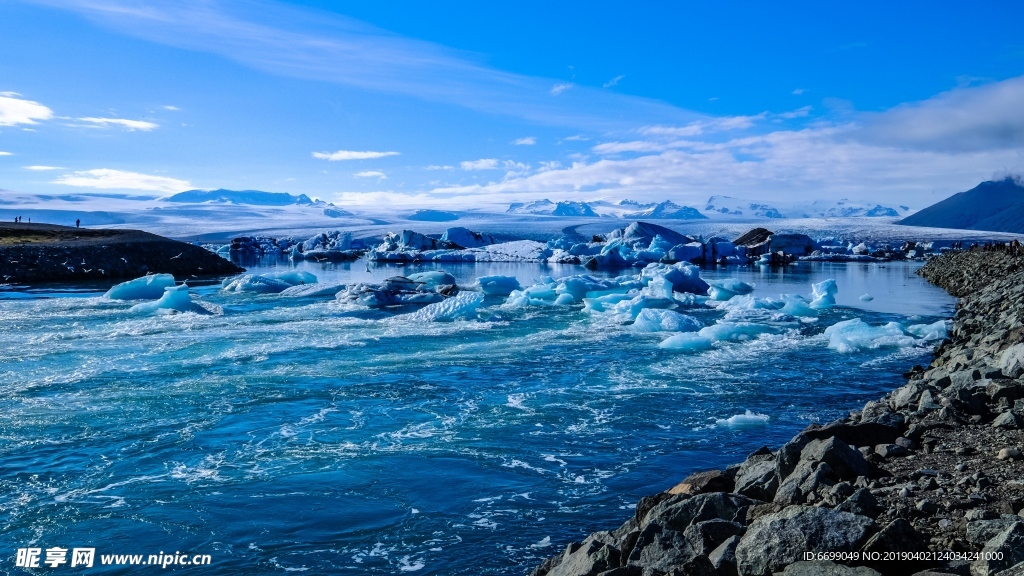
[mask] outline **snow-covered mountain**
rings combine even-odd
[[[841,199],[837,201],[827,200],[819,200],[809,204],[798,205],[787,213],[787,217],[814,217],[837,218],[862,217],[899,217],[909,210],[902,206],[903,212],[898,209],[877,204],[853,202],[847,199]]]
[[[716,195],[709,198],[703,210],[707,215],[755,218],[785,218],[786,216],[773,206],[748,200],[722,195]]]
[[[545,215],[567,217],[600,217],[588,203],[564,201],[555,203],[547,199],[526,203],[512,203],[505,213],[516,214]]]
[[[225,189],[209,190],[197,190],[182,191],[165,199],[169,202],[182,203],[200,203],[211,202],[265,206],[310,205],[315,203],[305,194],[294,195],[282,192],[269,192],[254,190],[229,190]]]
[[[687,206],[678,205],[670,201],[665,201],[645,210],[630,213],[625,215],[626,218],[634,219],[673,219],[684,220],[707,219],[707,217],[695,208]]]

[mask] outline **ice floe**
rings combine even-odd
[[[137,304],[130,309],[130,313],[145,314],[166,314],[192,312],[202,314],[211,314],[212,311],[195,302],[191,298],[187,284],[165,288],[163,294],[158,300]]]
[[[149,300],[161,298],[164,294],[166,288],[175,286],[175,280],[172,274],[153,274],[120,283],[110,288],[104,295],[107,299],[120,300]]]

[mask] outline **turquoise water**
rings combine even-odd
[[[695,469],[726,466],[762,445],[777,446],[811,422],[829,420],[897,385],[911,364],[928,362],[934,341],[841,353],[829,348],[824,328],[840,321],[923,323],[952,315],[953,299],[914,276],[912,264],[871,265],[815,263],[775,271],[751,269],[704,270],[704,278],[736,277],[756,284],[755,295],[808,294],[811,282],[836,278],[839,304],[811,323],[788,322],[784,331],[694,354],[657,348],[665,334],[636,334],[628,324],[583,312],[580,307],[501,310],[502,298],[488,298],[483,320],[416,324],[392,312],[343,310],[330,298],[295,300],[273,295],[224,294],[212,283],[192,291],[218,315],[139,316],[127,312],[133,303],[101,299],[105,285],[0,293],[0,520],[0,571],[13,570],[16,547],[95,546],[98,554],[210,553],[215,573],[522,574],[538,561],[594,530],[616,527],[629,516],[638,497],[666,489]],[[522,264],[443,265],[464,284],[483,274],[515,274],[525,286],[541,275],[582,274],[580,268]],[[326,282],[354,282],[432,268],[427,266],[365,268],[361,262],[350,265],[299,264]],[[709,325],[724,316],[718,309],[685,310]],[[737,425],[727,419],[747,411],[766,416]]]

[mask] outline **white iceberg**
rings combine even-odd
[[[691,316],[681,314],[672,310],[647,308],[640,311],[631,327],[635,330],[645,332],[694,332],[703,328],[703,323]]]
[[[165,289],[175,286],[175,280],[172,274],[152,274],[117,284],[109,289],[104,296],[109,299],[118,300],[149,300],[161,298],[164,294]]]
[[[487,295],[493,295],[508,296],[513,290],[519,290],[521,286],[518,280],[512,276],[493,275],[479,277],[476,282],[472,287],[482,292]]]
[[[920,324],[912,325],[906,328],[906,332],[917,337],[927,341],[932,340],[943,340],[948,336],[949,322],[944,320],[940,320],[931,324]]]
[[[163,314],[192,312],[202,314],[210,314],[211,312],[202,306],[192,301],[187,284],[176,286],[166,288],[162,297],[155,301],[137,304],[130,309],[131,313],[148,314]]]
[[[280,292],[280,296],[285,297],[297,298],[312,297],[335,296],[337,293],[345,288],[345,284],[340,283],[322,284],[317,283],[315,284],[307,284],[291,286]]]
[[[697,333],[683,333],[672,336],[662,341],[658,346],[663,349],[677,350],[685,352],[697,352],[712,349],[713,345],[712,339]]]
[[[281,292],[294,285],[288,282],[262,275],[250,274],[245,274],[225,279],[222,283],[222,290],[227,292],[244,293],[277,293]]]
[[[812,284],[813,299],[810,304],[810,307],[816,309],[824,309],[833,307],[836,303],[835,294],[839,291],[835,279],[828,279],[818,283]]]
[[[430,304],[419,310],[402,317],[415,321],[433,322],[444,321],[452,321],[460,319],[472,319],[476,317],[477,310],[486,298],[482,293],[466,291],[440,302]]]
[[[450,286],[456,284],[456,278],[451,274],[444,271],[427,271],[425,272],[416,273],[406,276],[412,281],[423,285],[427,288],[433,290],[440,286]]]
[[[714,300],[726,301],[735,296],[740,295],[748,294],[753,291],[754,287],[735,278],[727,278],[720,280],[710,280],[706,282],[710,285],[706,293]]]
[[[897,322],[892,322],[879,326],[872,326],[857,318],[840,322],[825,329],[824,333],[829,339],[828,347],[842,353],[848,353],[868,349],[875,349],[885,347],[907,347],[915,345],[917,341],[911,336],[905,334],[902,326]]]
[[[753,412],[748,409],[742,414],[737,414],[725,419],[716,419],[716,424],[733,427],[748,427],[766,425],[770,419],[768,415]]]

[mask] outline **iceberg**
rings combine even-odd
[[[482,293],[466,291],[440,302],[430,304],[419,310],[402,317],[410,320],[428,322],[451,321],[461,319],[472,319],[476,317],[477,310],[486,298]]]
[[[781,297],[784,303],[780,311],[791,316],[798,317],[805,317],[812,318],[818,316],[818,311],[811,307],[807,300],[798,295],[784,294]]]
[[[508,296],[512,291],[519,290],[521,286],[518,280],[513,276],[508,276],[495,275],[479,277],[472,287],[482,292],[487,295],[493,295]]]
[[[475,232],[463,227],[453,227],[447,229],[441,237],[441,241],[457,245],[463,248],[477,248],[497,243],[493,236],[479,232]]]
[[[691,316],[681,314],[672,310],[647,308],[639,312],[632,326],[634,330],[645,332],[695,332],[703,328],[703,324],[698,319]]]
[[[907,347],[915,345],[917,341],[912,337],[905,334],[902,326],[897,322],[890,322],[881,326],[872,326],[859,319],[853,319],[839,322],[825,329],[824,334],[829,337],[828,347],[841,353],[848,353],[866,349],[874,349],[884,347]]]
[[[149,300],[161,298],[165,294],[165,289],[175,286],[175,280],[172,274],[152,274],[117,284],[109,289],[104,295],[107,299],[118,300]]]
[[[280,296],[285,297],[297,298],[312,297],[335,296],[337,293],[345,288],[345,284],[340,283],[326,284],[317,284],[308,284],[292,286],[280,292]]]
[[[362,283],[346,287],[335,295],[339,302],[369,307],[378,307],[411,304],[429,304],[443,302],[445,295],[454,294],[458,289],[453,285],[443,285],[437,286],[437,291],[403,276],[397,276],[386,279],[382,284]]]
[[[451,274],[444,271],[428,271],[408,275],[408,279],[418,284],[422,284],[427,288],[433,290],[441,286],[452,286],[456,285],[456,278]]]
[[[753,291],[754,287],[734,278],[727,278],[722,280],[714,280],[708,281],[709,286],[707,293],[713,300],[726,301],[735,296],[744,294],[748,294]]]
[[[674,292],[698,294],[707,294],[710,285],[700,277],[700,268],[695,265],[683,262],[673,264],[653,263],[645,266],[640,275],[641,280],[649,281],[655,277],[660,276],[672,283],[672,288]]]
[[[835,294],[839,291],[835,279],[828,279],[818,283],[812,284],[813,299],[809,306],[815,309],[824,309],[833,307],[836,303],[835,298]]]
[[[163,295],[156,301],[137,304],[130,309],[130,313],[147,314],[163,314],[192,312],[202,314],[212,314],[209,310],[192,301],[187,284],[165,288]]]
[[[747,322],[724,322],[702,328],[697,334],[715,341],[745,341],[756,337],[761,334],[775,332],[779,329],[769,325]]]
[[[292,286],[307,284],[313,284],[318,282],[317,277],[311,273],[303,271],[293,271],[276,272],[262,275],[263,277],[282,281]]]
[[[949,323],[945,320],[941,320],[931,324],[920,324],[912,325],[906,328],[906,332],[912,335],[927,341],[932,340],[942,340],[946,338],[948,334]]]
[[[742,414],[737,414],[725,419],[716,419],[716,424],[734,427],[745,427],[758,426],[767,424],[770,419],[768,415],[753,412],[748,409]]]
[[[659,348],[687,352],[696,352],[713,349],[713,341],[709,338],[698,333],[682,333],[670,337],[664,340],[659,344]]]
[[[865,302],[869,302],[871,301],[875,298],[869,294],[865,293],[859,297],[859,300]]]
[[[222,283],[222,290],[227,292],[246,293],[279,293],[293,286],[290,282],[262,275],[248,274],[244,274],[238,276],[225,279]]]

